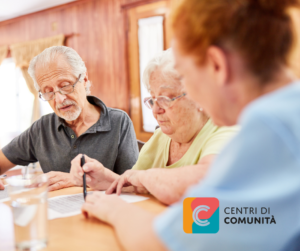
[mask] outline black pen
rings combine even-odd
[[[87,192],[86,187],[86,175],[84,171],[83,178],[83,190],[84,200],[85,200]],[[81,160],[81,166],[82,168],[85,163],[85,159],[84,155],[82,155]]]

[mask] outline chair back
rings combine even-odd
[[[144,146],[145,142],[138,140],[137,140],[139,151],[141,151],[141,148]]]

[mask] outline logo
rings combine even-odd
[[[217,198],[193,197],[188,197],[183,202],[183,229],[185,233],[216,233],[219,231],[219,201]]]

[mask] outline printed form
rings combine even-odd
[[[48,199],[48,219],[50,220],[58,218],[62,218],[76,215],[81,214],[81,208],[84,202],[83,193],[79,193],[81,194],[68,195],[64,195],[51,198]],[[122,194],[121,193],[120,198],[129,203],[139,202],[140,201],[146,200],[149,198],[145,197],[131,194]],[[10,200],[9,195],[7,189],[7,185],[5,185],[5,189],[4,190],[0,190],[0,203],[5,202]],[[91,193],[93,192],[87,192],[89,193],[87,194]]]
[[[4,190],[0,190],[0,203],[5,202],[10,200],[9,195],[7,190],[7,186],[9,185],[4,185],[5,189]]]
[[[79,193],[81,194],[68,195],[64,195],[55,197],[48,199],[48,219],[50,220],[58,218],[62,218],[76,215],[81,214],[81,208],[84,202],[83,193]],[[149,199],[147,197],[139,196],[131,194],[122,194],[121,193],[120,198],[129,203],[132,203],[141,201]],[[93,192],[88,192],[91,193]]]

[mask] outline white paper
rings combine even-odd
[[[19,226],[24,227],[28,225],[33,219],[35,217],[38,205],[26,205],[28,206],[20,207],[13,207],[14,223]]]
[[[5,189],[4,190],[0,190],[0,203],[3,202],[9,201],[10,199],[7,188],[8,185],[4,185]]]
[[[81,208],[84,202],[83,194],[81,192],[80,194],[68,195],[64,195],[55,197],[48,199],[48,219],[50,220],[58,218],[62,218],[77,215],[81,213]],[[132,203],[141,201],[149,199],[147,197],[139,196],[131,194],[121,194],[120,197],[123,200],[129,203]],[[106,193],[103,190],[102,193]],[[93,192],[88,192],[89,194]],[[109,196],[111,195],[107,195],[105,196]]]

